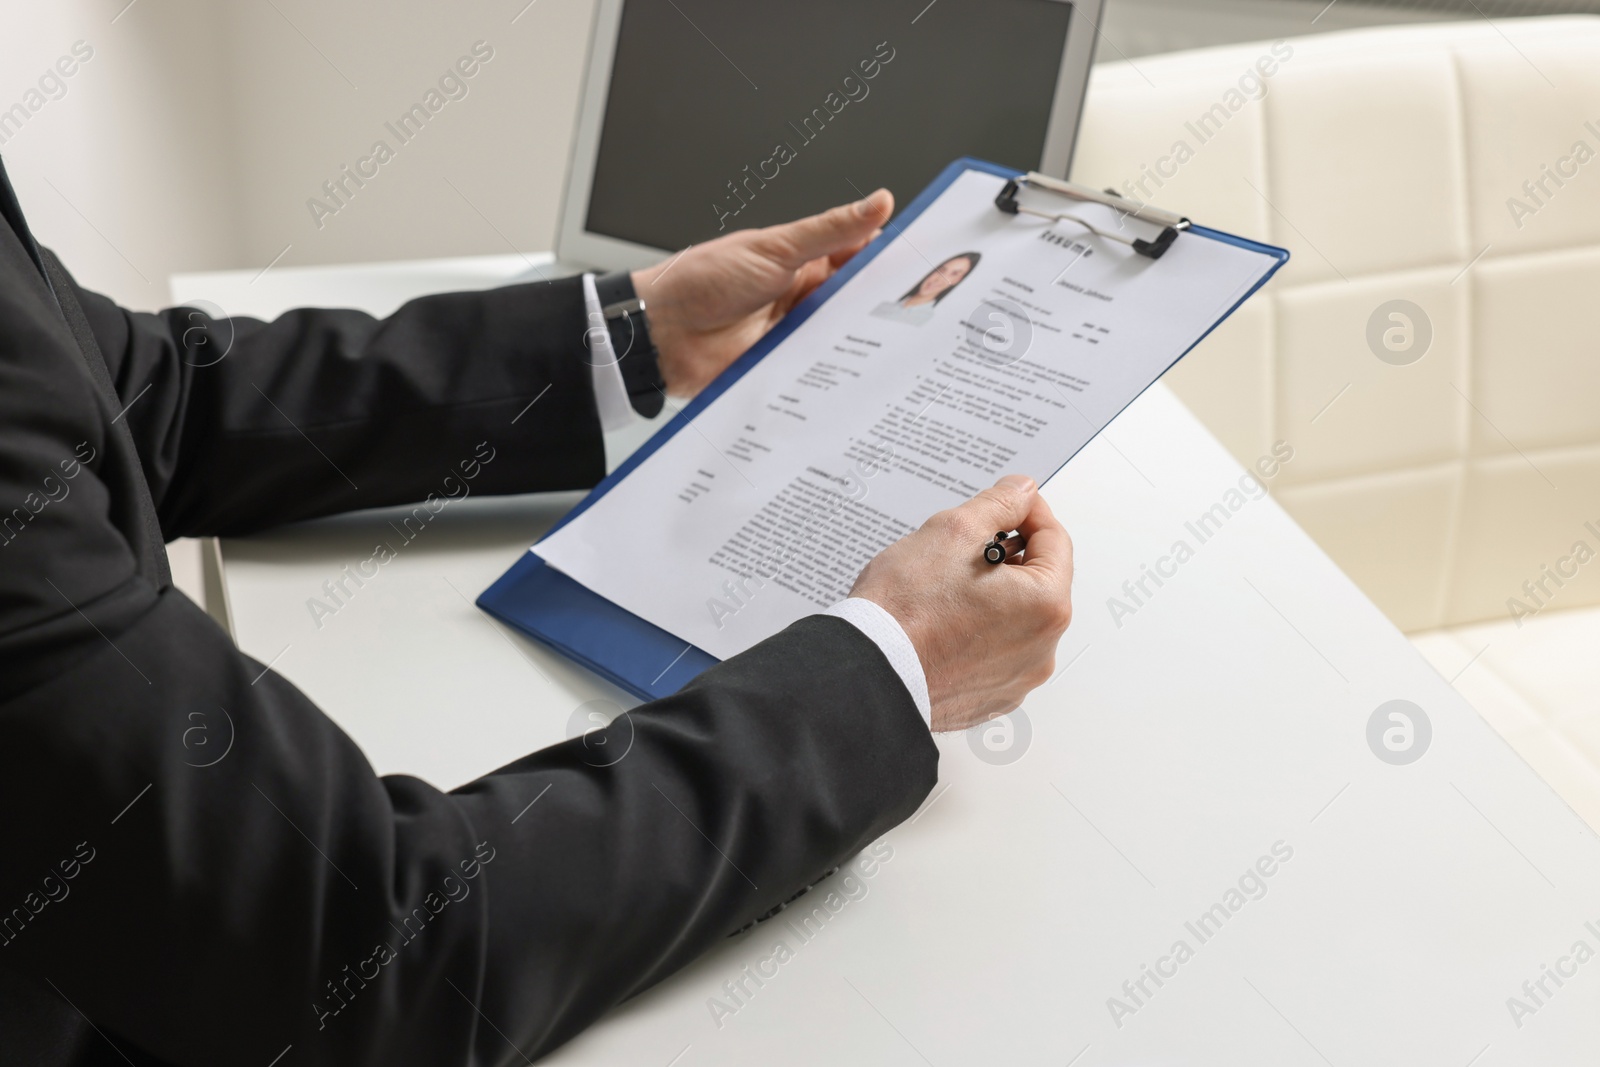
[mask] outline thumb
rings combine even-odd
[[[1030,477],[1012,474],[1001,478],[993,487],[983,490],[958,509],[974,520],[981,522],[983,531],[1010,531],[1021,525],[1033,509],[1037,496],[1037,485]]]
[[[774,247],[775,258],[787,268],[796,269],[808,261],[854,247],[865,242],[892,214],[894,201],[888,190],[881,188],[853,203],[838,206],[821,213],[770,228],[766,232]]]

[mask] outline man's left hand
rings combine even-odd
[[[646,304],[651,335],[659,354],[659,366],[669,394],[686,397],[696,394],[838,268],[876,236],[893,211],[893,196],[884,188],[861,200],[786,224],[731,233],[686,250],[678,256],[632,275],[635,290]]]

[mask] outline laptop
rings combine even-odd
[[[832,0],[752,4],[745,0],[599,0],[556,248],[557,260],[567,271],[636,269],[729,231],[788,221],[887,187],[902,206],[955,158],[968,155],[1065,178],[1068,173],[1104,0]]]

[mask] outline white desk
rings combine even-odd
[[[891,853],[808,941],[778,921],[756,928],[620,1010],[552,1057],[552,1062],[595,1064],[1137,1064],[1410,1065],[1592,1064],[1600,1060],[1600,957],[1577,966],[1568,955],[1577,940],[1600,953],[1600,841],[1499,739],[1269,498],[1245,504],[1203,545],[1186,526],[1236,485],[1240,468],[1168,391],[1158,385],[1045,489],[1077,541],[1076,619],[1060,650],[1061,675],[1027,702],[1010,748],[993,751],[971,734],[941,738],[941,784],[919,814],[884,839]],[[319,630],[305,604],[341,566],[369,556],[382,514],[348,516],[225,545],[226,575],[240,647],[295,681],[360,743],[380,772],[409,771],[447,789],[565,735],[575,709],[593,699],[632,703],[605,683],[493,622],[470,603],[576,496],[476,501],[452,509]],[[1405,766],[1379,760],[1366,739],[1374,709],[1397,698],[1424,708],[1433,735],[1425,756]],[[1294,854],[1204,942],[1189,927],[1280,841]],[[1119,629],[1106,602],[1182,538],[1196,551]],[[304,286],[282,271],[273,300],[347,302],[332,271]],[[1182,939],[1193,955],[1135,999],[1123,990]],[[247,311],[224,278],[178,280],[179,293]],[[1547,964],[1576,970],[1534,1004],[1521,989]],[[735,1001],[724,988],[748,967],[769,975]],[[1515,995],[1537,1009],[1515,1023],[1506,1000]],[[1111,996],[1138,1010],[1113,1022]],[[781,939],[793,958],[765,964]]]

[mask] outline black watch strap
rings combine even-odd
[[[645,302],[636,295],[630,272],[619,271],[595,276],[595,285],[605,322],[632,407],[641,417],[652,418],[660,413],[665,403],[665,383],[660,374],[658,354],[649,331]]]

